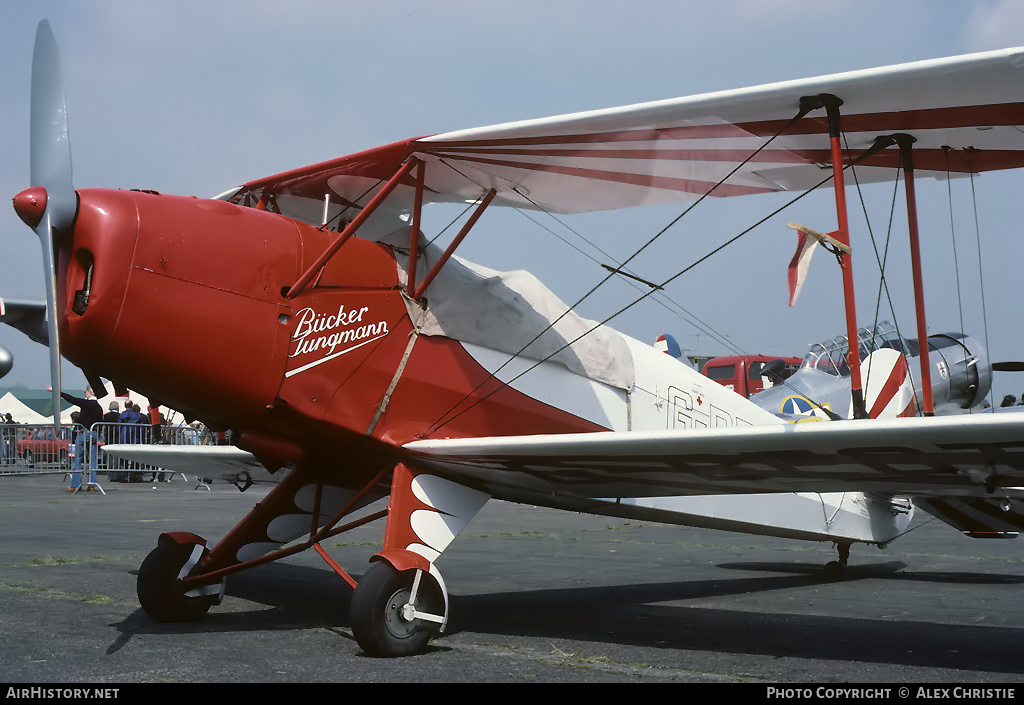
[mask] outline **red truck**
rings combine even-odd
[[[786,379],[801,366],[802,358],[758,355],[740,355],[711,358],[701,369],[704,375],[748,398],[752,395],[763,390],[765,385],[761,374],[765,364],[771,360],[780,359],[785,363],[782,374]]]

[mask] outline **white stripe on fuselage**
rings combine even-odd
[[[509,362],[509,355],[463,342],[464,347],[479,364],[516,390],[535,399],[615,431],[711,429],[725,426],[779,424],[786,422],[665,353],[627,337],[636,372],[635,383],[630,393],[578,376],[561,365],[517,358]],[[887,542],[904,530],[911,515],[895,514],[882,502],[872,503],[861,493],[788,493],[681,497],[609,498],[603,501],[619,507],[610,513],[698,526],[811,540],[845,540]]]
[[[500,381],[508,383],[510,387],[532,398],[608,429],[622,431],[628,430],[627,395],[624,391],[575,374],[560,364],[549,362],[542,363],[522,357],[511,358],[508,354],[464,342],[462,346],[482,367]]]
[[[559,364],[549,362],[543,363],[520,357],[510,359],[508,354],[463,342],[464,349],[485,369],[523,394],[613,431],[706,428],[722,426],[781,423],[780,419],[758,407],[741,396],[710,380],[686,364],[636,340],[623,336],[632,354],[635,371],[635,383],[630,393],[575,374]]]

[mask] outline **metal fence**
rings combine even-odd
[[[70,468],[74,450],[73,436],[82,428],[77,425],[61,425],[56,436],[52,425],[23,425],[0,425],[0,471],[4,474],[15,474],[53,472],[64,472],[66,468]]]
[[[60,425],[56,436],[52,425],[0,425],[0,475],[70,473],[73,469],[75,456],[80,446],[83,453],[81,469],[88,473],[92,458],[96,457],[96,471],[107,476],[108,481],[127,481],[170,480],[172,473],[163,469],[109,456],[101,451],[105,444],[144,444],[197,445],[215,442],[207,431],[189,426],[182,426],[100,422],[93,425],[88,433],[81,425]],[[85,435],[81,446],[77,443],[79,434]]]

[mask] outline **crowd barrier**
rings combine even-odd
[[[88,472],[91,457],[96,457],[96,472],[107,475],[108,481],[126,481],[169,480],[172,473],[159,468],[113,457],[102,452],[103,445],[112,444],[144,444],[195,445],[216,443],[215,438],[205,429],[183,426],[100,422],[93,425],[88,433],[82,426],[75,424],[60,425],[55,436],[53,425],[0,424],[0,475],[28,474],[67,473],[72,471],[76,454],[82,451],[81,467]],[[77,441],[80,434],[84,436],[80,445]]]

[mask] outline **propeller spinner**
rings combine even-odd
[[[44,20],[37,27],[32,69],[30,131],[30,188],[14,197],[14,208],[18,214],[39,236],[42,249],[45,281],[47,321],[49,338],[51,386],[53,391],[54,425],[59,425],[61,378],[56,276],[56,238],[70,233],[77,211],[77,197],[72,184],[72,166],[64,85],[58,49],[48,21]]]
[[[0,378],[2,378],[12,369],[14,361],[11,351],[5,347],[0,346]]]

